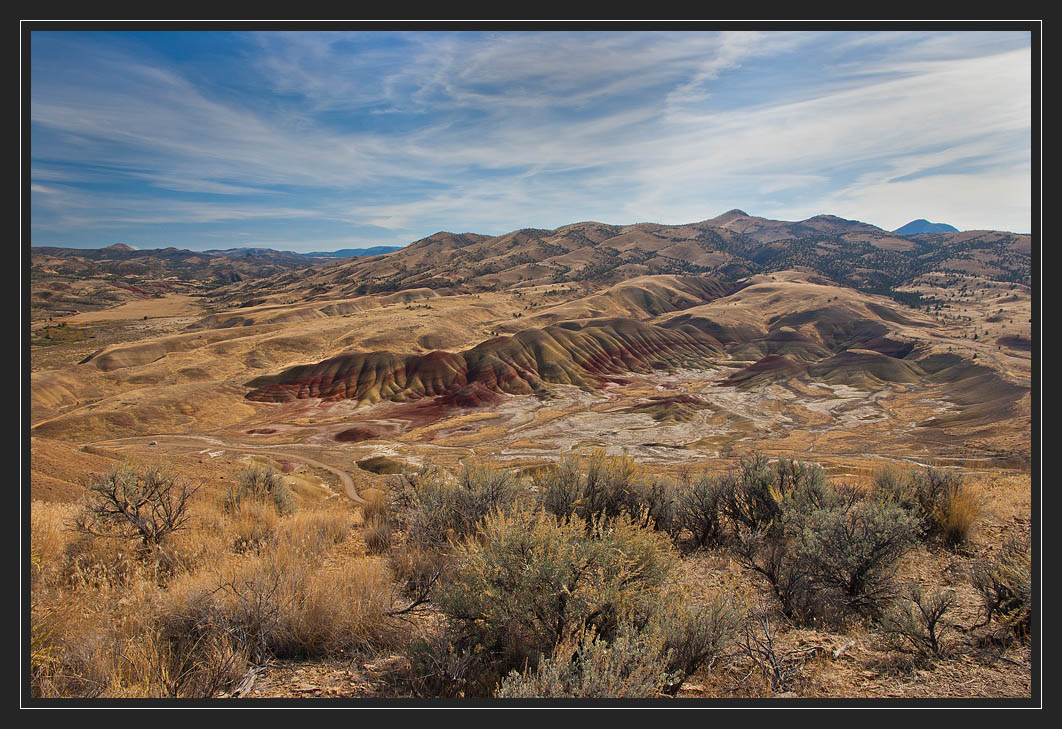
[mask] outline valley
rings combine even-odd
[[[201,528],[263,530],[271,522],[241,522],[210,505],[255,467],[283,473],[304,513],[353,521],[357,541],[342,544],[344,570],[376,562],[374,513],[417,474],[493,469],[534,485],[572,462],[630,463],[647,482],[690,484],[690,478],[725,478],[760,457],[779,464],[791,459],[819,467],[830,481],[866,490],[890,469],[936,469],[975,484],[986,511],[962,558],[971,563],[991,553],[1003,534],[1029,529],[1033,452],[1034,296],[1028,277],[1027,239],[990,234],[994,252],[975,267],[940,263],[954,233],[899,236],[838,219],[783,223],[731,215],[692,226],[570,226],[554,231],[501,236],[537,261],[465,275],[469,249],[499,250],[500,241],[480,236],[434,236],[394,253],[320,264],[219,285],[153,294],[31,321],[31,371],[26,373],[30,411],[28,492],[38,515],[66,513],[83,501],[87,479],[120,464],[158,464],[176,470],[218,494],[202,502]],[[916,695],[919,689],[879,667],[878,643],[866,640],[859,660],[872,681],[851,676],[829,689],[830,672],[816,673],[813,695]],[[840,256],[828,265],[793,265],[792,249],[816,226],[828,229],[812,248],[850,245],[912,256],[902,275]],[[720,548],[683,557],[684,579],[721,581],[750,605],[762,594]],[[317,685],[331,680],[327,662],[277,664],[260,685],[270,696],[291,696],[289,671]],[[733,242],[711,250],[675,247],[682,235],[700,240],[737,234],[780,253],[773,267],[762,252],[737,265]],[[389,696],[387,671],[366,666],[356,674],[366,687],[349,694]],[[1022,690],[1005,671],[977,668],[999,696]],[[622,244],[641,251],[666,236],[665,257],[634,256],[648,265],[623,264]],[[936,673],[938,695],[962,695],[967,682]],[[686,697],[734,695],[732,687],[692,684]],[[922,548],[922,560],[950,570],[956,558]],[[398,574],[403,552],[391,550],[389,573]],[[962,609],[974,620],[976,597],[966,594]],[[809,640],[852,641],[813,630]],[[926,567],[910,563],[903,574],[920,574]]]

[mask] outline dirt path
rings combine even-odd
[[[289,447],[298,444],[280,444],[274,447],[248,446],[241,444],[231,444],[214,437],[207,436],[175,435],[150,435],[93,442],[86,445],[101,446],[131,444],[145,444],[153,441],[161,445],[182,445],[172,441],[179,440],[193,440],[207,443],[223,450],[245,453],[251,453],[282,457],[300,461],[314,467],[329,471],[338,477],[346,495],[356,503],[364,505],[366,501],[359,494],[352,479],[348,473],[338,468],[308,457],[280,451],[273,449]]]

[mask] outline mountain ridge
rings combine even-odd
[[[708,274],[731,281],[756,273],[802,268],[863,291],[886,291],[929,272],[984,275],[995,280],[1028,284],[1031,267],[1031,236],[998,231],[975,231],[902,235],[859,221],[823,214],[800,221],[774,221],[734,209],[714,218],[686,224],[670,225],[646,222],[622,226],[586,220],[552,229],[522,228],[497,236],[439,231],[386,255],[340,261],[329,266],[296,271],[288,275],[240,283],[218,292],[221,305],[250,300],[290,301],[307,297],[323,299],[385,293],[424,287],[470,293],[542,285],[607,286],[644,275]]]

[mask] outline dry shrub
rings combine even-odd
[[[280,517],[273,503],[255,500],[246,500],[234,503],[231,508],[230,526],[232,538],[232,548],[237,552],[256,551],[263,545],[275,540],[280,521]]]
[[[30,510],[30,536],[31,548],[38,562],[37,575],[53,570],[58,565],[68,545],[74,536],[69,526],[75,517],[79,508],[76,504],[53,503],[33,500]]]
[[[354,523],[354,515],[351,511],[331,509],[316,509],[302,511],[282,521],[277,539],[287,542],[302,553],[309,555],[319,554],[327,552],[347,538]]]
[[[448,555],[434,550],[425,549],[413,544],[403,543],[390,551],[388,559],[393,575],[402,586],[402,591],[410,597],[422,594],[434,584],[446,568],[449,562]]]
[[[132,672],[125,656],[140,641],[140,635],[149,619],[148,597],[158,587],[141,581],[131,585],[120,593],[88,589],[58,591],[47,594],[45,599],[31,607],[31,621],[40,620],[45,630],[46,660],[31,667],[31,690],[34,696],[49,697],[72,696],[90,698],[101,696],[162,696],[161,692],[151,693],[150,681]]]
[[[383,614],[390,607],[391,585],[385,565],[373,560],[357,560],[329,569],[317,568],[317,560],[282,540],[275,551],[227,566],[219,575],[207,580],[198,578],[171,590],[158,614],[163,638],[171,642],[220,632],[231,637],[254,663],[273,658],[302,659],[386,643],[392,635],[393,625],[383,620]]]
[[[390,506],[390,498],[387,493],[382,491],[375,493],[366,499],[366,503],[362,506],[362,510],[364,521],[367,522],[373,519],[384,520],[391,520],[392,516]]]
[[[925,537],[940,540],[946,547],[953,548],[964,545],[968,540],[981,512],[980,496],[956,473],[929,468],[923,469],[902,469],[894,466],[876,471],[873,478],[873,488],[877,498],[894,502],[921,520]]]
[[[170,564],[169,571],[171,579],[176,575],[195,572],[215,565],[222,559],[232,546],[232,540],[222,528],[201,527],[173,535],[166,541],[166,554]]]
[[[93,476],[87,484],[87,492],[80,511],[73,520],[73,527],[78,531],[89,536],[134,540],[146,551],[160,547],[168,536],[185,528],[191,517],[190,507],[194,496],[199,487],[183,476],[170,470],[157,467],[140,467],[130,463],[124,463],[101,475]]]
[[[299,653],[306,656],[332,654],[354,648],[371,648],[390,644],[394,639],[396,625],[382,617],[391,606],[392,584],[385,565],[377,560],[358,560],[344,563],[336,568],[315,574],[291,618],[284,621],[288,632],[295,638]]]
[[[367,520],[364,527],[364,537],[368,554],[381,554],[387,551],[391,546],[393,530],[392,524],[386,519],[379,518],[374,516]]]
[[[192,529],[170,536],[150,555],[126,539],[107,539],[61,531],[60,510],[44,508],[36,515],[38,549],[58,565],[40,565],[38,580],[41,588],[33,590],[36,659],[31,672],[33,692],[40,696],[117,697],[207,697],[231,690],[250,662],[277,656],[308,657],[385,642],[394,634],[394,623],[381,620],[390,605],[392,586],[385,564],[358,561],[329,568],[320,567],[326,556],[349,534],[354,514],[346,510],[307,511],[279,519],[271,502],[245,500],[228,516],[209,503],[199,505]],[[232,555],[229,550],[236,541],[269,545],[258,554]]]
[[[1001,626],[1006,628],[1022,639],[1028,639],[1032,631],[1031,542],[1026,538],[1010,538],[997,552],[991,561],[978,563],[972,570],[971,578],[974,587],[982,597],[985,620],[979,627],[986,625],[994,619]]]
[[[227,491],[225,498],[226,509],[232,510],[245,501],[269,502],[281,516],[295,512],[294,494],[288,480],[271,465],[256,464],[240,472],[236,484]]]
[[[981,515],[981,505],[979,497],[969,486],[957,488],[953,491],[938,509],[935,519],[937,524],[936,528],[945,545],[952,547],[957,547],[967,543],[974,527]]]
[[[751,609],[745,619],[738,645],[739,650],[752,666],[752,671],[758,673],[763,682],[764,693],[771,695],[790,691],[801,678],[807,657],[803,652],[783,649],[778,639],[780,626],[784,621],[780,620],[771,607],[764,604]]]
[[[894,649],[906,652],[913,652],[925,658],[945,658],[949,651],[949,646],[942,638],[953,626],[945,621],[945,616],[956,604],[956,594],[950,590],[939,590],[930,594],[924,593],[920,585],[910,583],[902,598],[885,616],[882,622],[882,629],[890,640]]]
[[[152,565],[133,549],[131,545],[123,541],[96,538],[90,535],[80,534],[66,545],[60,564],[60,575],[62,582],[70,588],[77,590],[110,590],[127,586],[138,579],[149,579],[148,574]]]
[[[121,654],[125,664],[122,669],[127,676],[124,682],[124,693],[147,697],[182,698],[213,698],[232,689],[244,675],[248,665],[247,654],[230,637],[219,629],[198,634],[166,639],[157,631],[147,631],[135,641],[130,641]]]

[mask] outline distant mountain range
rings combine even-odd
[[[99,249],[32,248],[33,277],[120,277],[126,280],[181,280],[209,285],[222,300],[241,301],[290,297],[315,299],[392,292],[421,288],[470,292],[542,284],[578,283],[611,285],[638,276],[668,274],[708,274],[723,281],[734,281],[748,275],[797,268],[821,274],[842,285],[868,291],[890,290],[930,271],[977,274],[998,280],[1029,283],[1031,236],[997,231],[957,231],[951,226],[918,220],[891,232],[863,222],[823,214],[793,223],[754,216],[736,209],[704,221],[678,225],[647,223],[616,225],[587,221],[549,229],[521,229],[500,236],[441,232],[402,247],[382,246],[326,252],[298,253],[262,248],[192,251],[178,249],[136,250],[120,243]]]
[[[958,229],[950,225],[943,223],[933,223],[923,219],[916,219],[893,231],[903,235],[916,235],[926,233],[935,233],[958,232]]]
[[[400,246],[375,246],[370,248],[344,249],[333,251],[318,251],[306,253],[300,253],[289,251],[279,251],[267,248],[248,248],[212,249],[204,251],[206,253],[231,257],[261,256],[276,255],[321,259],[337,259],[380,255],[399,250]]]
[[[333,258],[348,258],[380,255],[389,253],[400,250],[401,246],[375,246],[367,248],[344,249],[328,252],[311,252],[303,255],[314,257]]]
[[[870,292],[885,292],[930,272],[982,275],[997,280],[1028,284],[1031,270],[1031,236],[997,231],[958,231],[911,234],[893,232],[859,221],[824,214],[796,222],[770,220],[735,209],[705,221],[676,225],[645,223],[617,225],[589,221],[570,224],[552,230],[522,229],[498,236],[469,233],[439,232],[384,256],[354,258],[225,287],[217,292],[225,304],[245,301],[325,299],[421,289],[473,292],[548,284],[610,285],[639,276],[669,274],[707,274],[721,281],[734,281],[752,274],[795,269],[816,272],[842,285]]]
[[[347,249],[331,252],[300,253],[256,247],[194,251],[172,247],[160,249],[136,249],[121,242],[101,248],[91,249],[37,246],[31,247],[31,271],[36,275],[48,274],[81,278],[105,275],[138,278],[150,277],[155,278],[175,277],[192,281],[224,283],[268,276],[355,257],[374,256],[395,251],[397,247],[381,246],[362,249]]]

